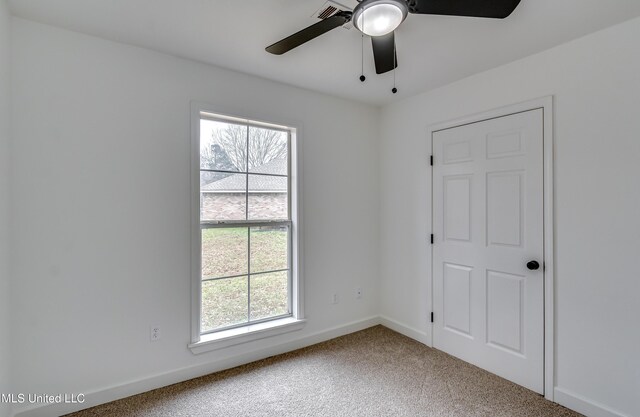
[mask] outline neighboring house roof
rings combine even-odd
[[[249,170],[250,174],[251,172],[257,173],[277,175],[286,175],[288,170],[287,159],[274,159],[264,164]]]
[[[266,192],[279,193],[287,191],[287,178],[283,177],[264,175],[250,175],[249,180],[249,192]],[[232,193],[245,192],[246,184],[246,174],[238,174],[231,175],[219,180],[213,181],[200,187],[202,192],[227,192]],[[256,168],[251,169],[248,173],[273,174],[281,175],[287,172],[287,163],[286,159],[273,160]]]

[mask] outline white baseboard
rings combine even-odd
[[[159,388],[252,362],[305,347],[381,324],[379,316],[373,316],[368,318],[345,324],[307,335],[295,340],[270,347],[257,350],[216,362],[183,368],[110,387],[85,393],[85,401],[81,404],[53,404],[18,410],[14,417],[44,417],[57,416],[78,411]]]
[[[554,390],[554,399],[557,403],[580,413],[588,417],[630,417],[630,416],[614,410],[602,404],[597,403],[579,395],[562,388],[556,387]]]
[[[220,361],[183,368],[106,388],[85,393],[85,402],[81,404],[54,404],[18,410],[14,417],[45,417],[56,416],[70,413],[170,385],[238,366],[305,347],[371,327],[380,324],[419,342],[429,345],[430,341],[428,334],[384,316],[372,316],[367,318],[331,328],[304,336],[298,339],[266,348],[260,349]],[[630,416],[588,399],[564,389],[556,387],[554,393],[556,402],[566,407],[581,413],[589,417],[630,417]]]
[[[385,316],[380,316],[380,324],[388,328],[406,336],[429,346],[431,346],[431,342],[429,337],[427,333],[405,325],[399,322],[389,318]]]

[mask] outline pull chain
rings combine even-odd
[[[359,78],[361,82],[363,82],[367,79],[366,78],[364,74],[364,33],[362,33],[361,38],[361,75]]]
[[[397,62],[396,45],[395,38],[394,41],[394,48],[393,46],[394,60],[393,79],[393,86],[392,90],[391,90],[393,94],[396,94],[398,90],[397,91],[396,84],[396,78]]]
[[[359,78],[361,82],[363,82],[367,79],[364,75],[364,32],[361,32],[361,75]],[[364,26],[364,14],[362,18],[363,20],[363,28]]]

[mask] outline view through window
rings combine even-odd
[[[200,126],[200,220],[201,242],[201,334],[203,334],[292,315],[292,302],[290,166],[291,132],[287,129],[265,127],[259,124],[237,122],[201,115]]]

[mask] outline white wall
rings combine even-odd
[[[617,410],[617,415],[640,416],[640,334],[638,330],[640,282],[637,261],[640,250],[640,53],[640,18],[530,57],[469,78],[437,90],[383,108],[380,154],[381,212],[381,309],[384,316],[427,334],[427,301],[430,296],[425,284],[429,271],[427,235],[430,231],[431,206],[426,129],[428,125],[547,95],[555,96],[556,293],[557,345],[556,400],[593,415],[607,415],[605,409]]]
[[[640,175],[640,76],[639,19],[384,108],[378,146],[377,109],[260,79],[13,18],[13,147],[12,151],[13,303],[15,392],[109,392],[91,397],[100,401],[127,394],[145,384],[114,387],[161,374],[152,384],[234,363],[233,358],[247,358],[279,350],[278,344],[323,337],[325,331],[378,314],[425,335],[428,328],[428,234],[430,230],[430,187],[426,127],[434,123],[546,95],[555,96],[557,379],[557,400],[594,415],[604,415],[606,408],[628,416],[640,415],[640,360],[637,354],[640,281],[632,262],[640,251],[640,196],[636,182]],[[233,349],[193,357],[186,347],[189,337],[189,101],[208,102],[230,112],[258,118],[298,120],[303,124],[304,170],[305,269],[308,325],[303,331]],[[151,345],[147,334],[152,323],[163,326],[163,340]],[[355,302],[352,292],[358,285],[365,288],[365,299]],[[0,31],[7,34],[6,13],[0,2]],[[341,292],[340,305],[328,305],[330,293]],[[7,83],[5,56],[1,56],[0,80]],[[0,181],[0,202],[6,202],[7,184]],[[2,135],[0,156],[7,154],[7,134]],[[1,233],[0,253],[6,254],[6,233]],[[7,125],[6,111],[0,111],[0,126]],[[0,335],[8,330],[4,313]],[[0,203],[0,219],[7,215]]]
[[[8,8],[4,0],[0,0],[0,393],[7,394],[11,392],[10,383],[10,327],[9,264],[9,230],[8,226],[9,194],[9,172],[10,96],[10,59],[10,18]],[[0,402],[0,416],[10,416],[10,404]]]
[[[13,19],[13,92],[14,232],[14,327],[16,386],[17,392],[50,392],[89,393],[178,369],[185,378],[196,372],[185,368],[202,365],[202,374],[233,362],[228,357],[248,358],[279,350],[273,346],[307,336],[306,342],[322,338],[317,333],[377,315],[378,165],[376,129],[379,109],[236,73],[19,19]],[[186,348],[190,338],[189,197],[190,100],[209,103],[232,114],[275,121],[292,120],[302,123],[304,192],[303,197],[307,327],[301,331],[239,347],[195,356]],[[162,325],[162,341],[149,343],[149,325]],[[110,396],[131,394],[131,387],[91,398],[109,401]],[[330,293],[340,292],[340,304],[329,305]],[[362,285],[366,293],[362,300],[355,300],[355,288]],[[175,375],[154,380],[171,383]]]

